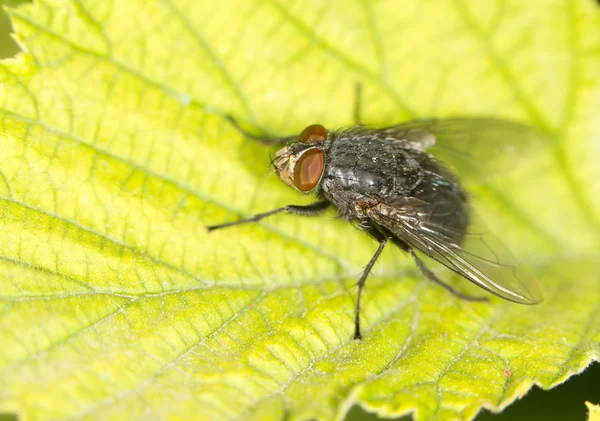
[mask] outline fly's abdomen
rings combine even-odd
[[[422,180],[411,193],[411,196],[428,204],[427,212],[420,216],[431,224],[439,228],[437,234],[446,241],[457,244],[461,244],[469,226],[469,208],[468,197],[456,178],[443,166],[431,156],[426,156],[421,160],[422,174]]]

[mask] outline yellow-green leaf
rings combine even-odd
[[[592,404],[593,403],[587,402],[586,401],[586,405],[588,409],[588,421],[599,421],[600,419],[600,406]]]
[[[24,53],[0,63],[0,406],[32,419],[340,419],[354,404],[387,417],[413,412],[416,420],[470,419],[483,407],[500,410],[537,383],[546,389],[569,378],[600,357],[600,43],[600,14],[593,0],[537,0],[339,1],[225,0],[221,2],[42,0],[9,11]],[[541,131],[547,139],[541,150],[514,163],[514,169],[470,186],[488,221],[523,262],[535,270],[544,287],[545,302],[537,306],[521,306],[496,299],[487,304],[464,303],[421,278],[410,259],[389,247],[367,283],[362,314],[365,340],[352,341],[356,278],[377,247],[369,238],[332,214],[316,219],[279,215],[263,222],[207,234],[205,226],[290,204],[310,203],[269,173],[269,149],[242,138],[222,117],[230,113],[256,131],[289,135],[316,121],[331,127],[352,124],[354,83],[363,84],[362,120],[372,124],[391,124],[408,118],[456,115],[491,115],[526,122]],[[441,272],[459,288],[474,291],[466,282]]]

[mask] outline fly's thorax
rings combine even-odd
[[[465,214],[465,218],[457,218],[466,221],[466,198],[458,183],[451,173],[433,157],[427,153],[399,142],[393,142],[377,133],[356,131],[332,133],[327,152],[327,163],[320,185],[323,196],[334,204],[340,215],[346,219],[354,219],[362,215],[354,209],[355,203],[364,203],[369,199],[384,201],[405,197],[411,197],[430,202],[434,202],[442,208],[447,209],[450,214]]]
[[[327,140],[328,134],[327,130],[321,125],[315,124],[308,127],[301,132],[297,141],[291,143],[277,152],[273,162],[275,171],[284,182],[294,188],[304,193],[308,193],[313,191],[317,188],[323,176],[325,169],[325,145]]]
[[[407,194],[422,177],[420,167],[414,163],[413,154],[418,152],[403,149],[393,145],[388,141],[372,136],[363,135],[359,132],[341,133],[332,140],[328,153],[328,163],[322,183],[322,187],[325,193],[333,196],[342,191],[346,191],[348,196],[357,195],[382,197],[391,194]]]

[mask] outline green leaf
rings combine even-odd
[[[412,412],[417,420],[471,419],[482,407],[499,410],[521,396],[535,383],[547,389],[567,379],[600,357],[600,118],[600,14],[592,0],[515,1],[293,2],[274,0],[203,2],[120,0],[110,2],[41,0],[9,11],[24,53],[0,64],[0,363],[0,410],[16,411],[29,419],[107,419],[342,418],[353,404],[388,418]],[[207,234],[205,226],[285,205],[310,203],[269,173],[269,149],[243,139],[222,117],[231,113],[258,132],[291,134],[316,121],[330,127],[352,124],[353,86],[358,80],[363,86],[362,118],[366,123],[389,124],[409,118],[463,114],[500,116],[532,124],[548,137],[543,150],[515,162],[513,170],[470,186],[490,223],[523,262],[534,268],[544,286],[545,302],[537,306],[522,306],[494,299],[488,304],[465,303],[422,279],[409,258],[390,247],[367,284],[362,315],[365,339],[352,341],[355,280],[377,246],[362,233],[331,215],[315,219],[279,215],[261,223]],[[443,272],[458,288],[478,292],[468,284]]]

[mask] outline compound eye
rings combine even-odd
[[[305,143],[321,142],[326,140],[328,132],[322,125],[318,124],[314,124],[307,127],[302,131],[298,137],[299,141]]]
[[[297,161],[294,170],[294,184],[301,192],[307,192],[313,189],[317,185],[321,178],[324,168],[325,155],[323,150],[314,148],[305,152]]]

